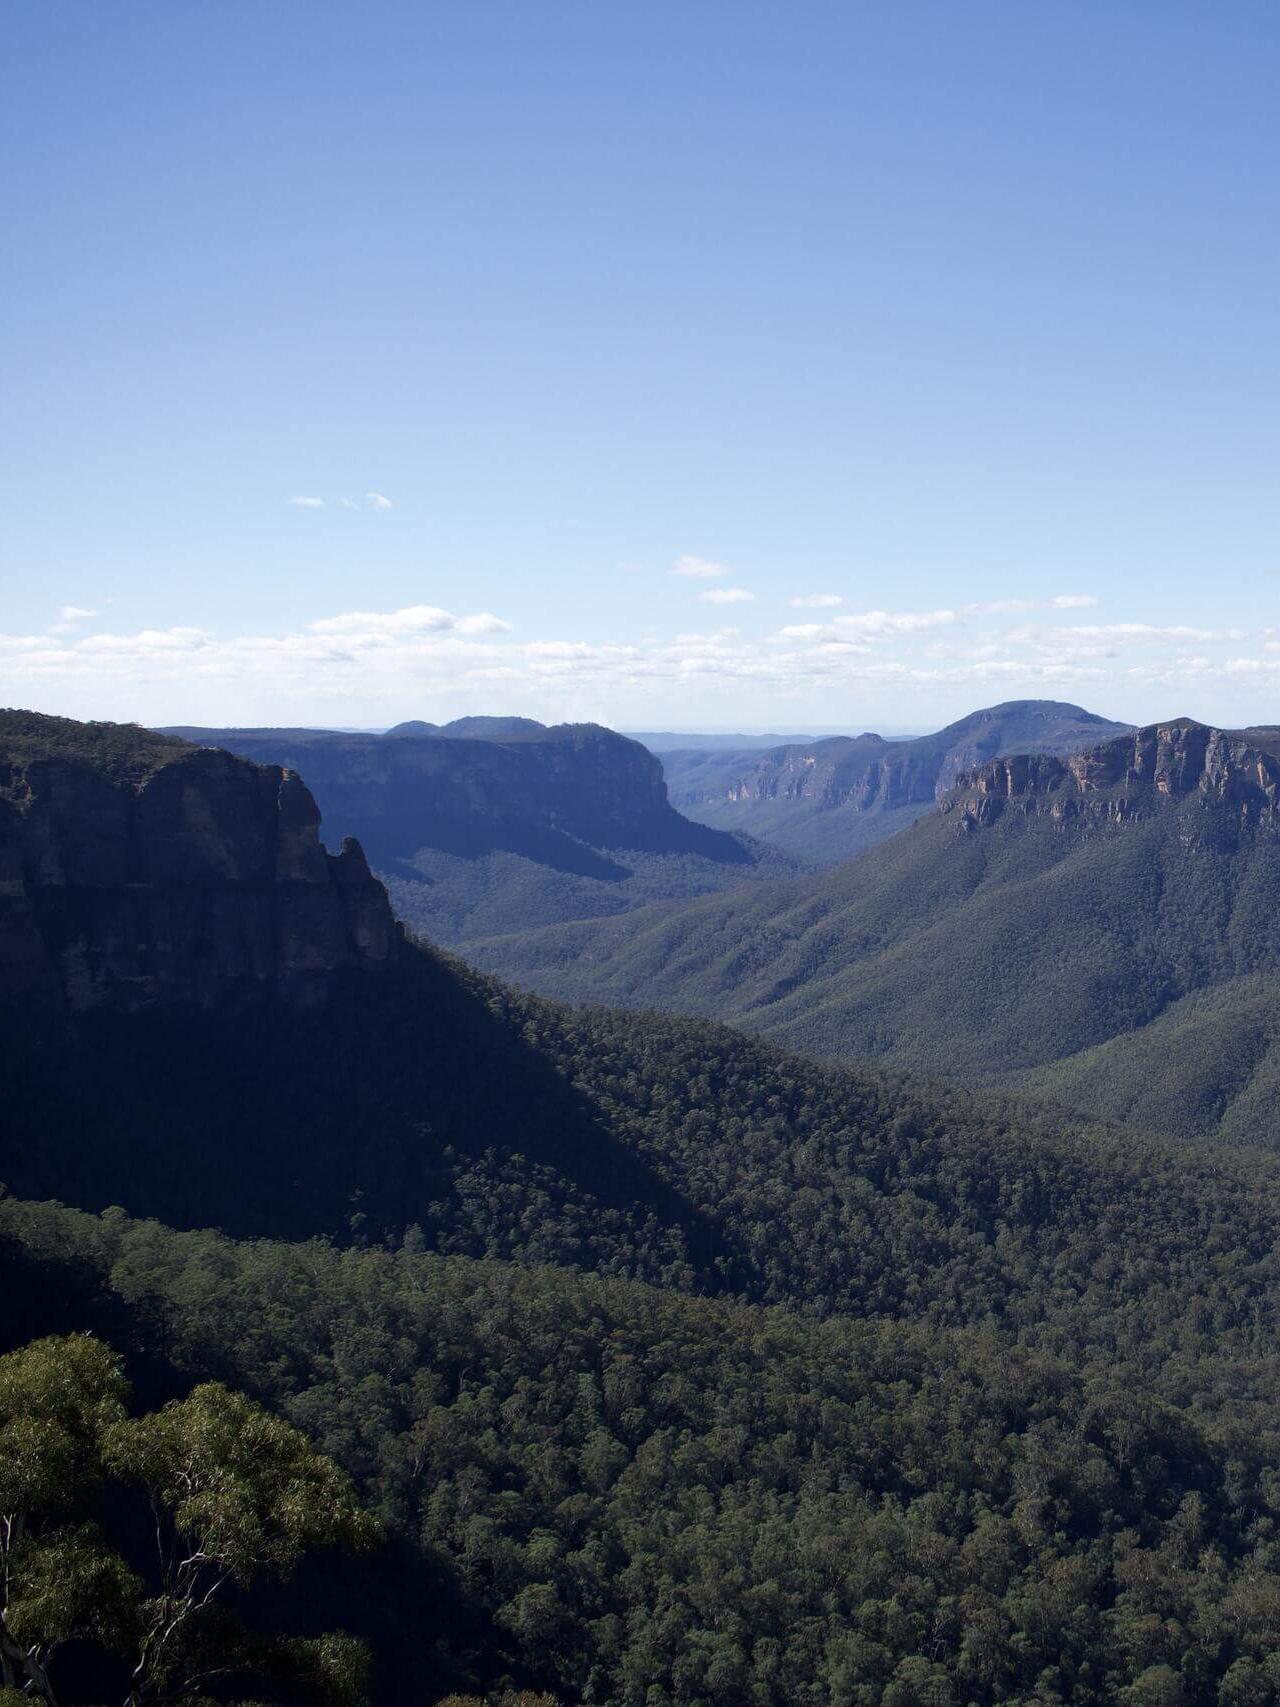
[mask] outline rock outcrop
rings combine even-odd
[[[996,758],[960,779],[944,810],[958,812],[966,829],[991,823],[1011,809],[1030,815],[1047,815],[1059,821],[1125,822],[1157,810],[1161,801],[1194,798],[1230,809],[1242,824],[1280,825],[1280,741],[1269,731],[1232,732],[1209,727],[1186,718],[1147,727],[1066,758],[1033,753]]]
[[[102,1007],[133,1009],[164,1001],[208,1006],[276,991],[291,1000],[315,1000],[330,975],[343,969],[386,965],[400,941],[386,897],[353,840],[331,855],[319,840],[319,809],[297,774],[116,725],[87,725],[5,711],[0,714],[0,1000],[48,1004],[75,1012]]]
[[[676,805],[691,806],[726,801],[743,804],[779,801],[811,802],[816,811],[847,807],[854,812],[891,811],[913,806],[927,807],[943,797],[964,774],[990,756],[1017,750],[1066,753],[1124,728],[1069,704],[1024,700],[980,710],[931,736],[891,741],[872,733],[783,746],[767,753],[725,781],[703,782],[695,789],[673,791]]]
[[[182,728],[173,733],[257,760],[285,764],[304,771],[323,807],[326,823],[357,832],[376,868],[387,871],[425,846],[473,856],[496,847],[545,858],[552,838],[570,839],[593,848],[715,853],[715,836],[687,821],[669,804],[661,762],[640,744],[596,724],[543,726],[521,719],[472,718],[425,735],[406,724],[384,736],[313,731]],[[742,850],[722,836],[724,857],[743,860]]]
[[[785,745],[765,753],[676,751],[663,756],[673,805],[707,825],[751,835],[816,865],[835,865],[896,832],[927,813],[950,791],[958,776],[1001,754],[1035,752],[1072,753],[1128,731],[1130,726],[1111,722],[1078,706],[1054,701],[1015,701],[981,709],[930,735],[889,740],[873,733]]]
[[[451,945],[626,910],[652,901],[676,900],[795,870],[794,860],[745,837],[689,820],[671,806],[660,760],[639,743],[595,724],[544,726],[528,719],[476,717],[425,734],[406,724],[384,734],[317,730],[179,727],[165,733],[301,772],[316,797],[329,835],[355,834],[405,926],[436,943]]]

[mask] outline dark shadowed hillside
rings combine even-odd
[[[768,753],[667,752],[662,756],[671,799],[688,816],[719,828],[740,830],[785,848],[813,863],[835,863],[913,823],[953,786],[958,776],[989,758],[1016,752],[1071,753],[1127,728],[1075,706],[1051,701],[1016,701],[977,711],[935,734],[911,739],[886,739],[873,733],[779,746]]]
[[[797,870],[797,862],[742,835],[694,823],[670,806],[659,761],[639,744],[596,725],[543,726],[527,719],[474,717],[439,728],[412,722],[379,736],[308,730],[183,729],[173,733],[258,761],[304,770],[322,812],[326,837],[357,836],[388,888],[398,916],[431,939],[451,944],[479,935],[584,917],[608,916],[647,902],[683,898]]]
[[[253,1607],[286,1628],[346,1628],[371,1648],[374,1701],[437,1701],[451,1690],[539,1686],[564,1700],[639,1707],[769,1703],[1264,1702],[1280,1681],[1276,1394],[1280,1161],[1056,1120],[1003,1095],[932,1090],[880,1072],[821,1065],[706,1021],[562,1007],[511,991],[411,942],[318,969],[303,1002],[283,978],[212,991],[191,971],[241,933],[240,876],[211,868],[213,849],[241,858],[251,832],[270,838],[281,773],[113,727],[10,728],[7,810],[27,824],[8,895],[40,894],[42,932],[76,921],[75,954],[51,957],[47,990],[6,1003],[1,1030],[0,1352],[40,1334],[92,1330],[119,1347],[150,1406],[210,1379],[231,1383],[303,1430],[348,1470],[387,1538],[367,1562],[323,1565]],[[1179,813],[1180,843],[1195,851],[1272,832],[1280,763],[1262,746],[1179,725],[1074,762],[1031,760],[987,768],[938,820],[971,899],[1001,884],[1040,835],[1100,845]],[[73,1004],[79,965],[110,960],[111,870],[92,866],[93,822],[82,816],[89,780],[124,793],[142,901],[129,951],[141,965],[163,944],[168,978],[122,1000],[104,983]],[[146,814],[178,777],[184,814]],[[285,1707],[320,1699],[284,1682],[266,1698]],[[146,862],[184,848],[162,883]],[[77,847],[79,868],[45,855]]]

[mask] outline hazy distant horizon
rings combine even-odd
[[[685,734],[721,738],[740,736],[753,741],[776,735],[782,739],[819,740],[835,737],[854,736],[869,732],[866,724],[837,727],[806,728],[782,726],[751,728],[718,728],[708,725],[686,730],[644,729],[605,724],[620,734],[632,737]],[[286,726],[316,732],[380,735],[386,733],[395,724],[361,725],[301,722]],[[895,728],[891,732],[880,730],[873,732],[896,738],[907,738],[932,731],[928,728]],[[153,727],[249,728],[240,724],[201,725],[177,719],[173,724]],[[492,715],[503,717],[518,717],[526,714],[515,712],[500,712]],[[599,718],[583,720],[601,724]]]

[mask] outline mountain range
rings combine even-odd
[[[376,1554],[309,1566],[291,1590],[246,1584],[238,1602],[271,1628],[344,1629],[367,1646],[373,1671],[323,1695],[255,1671],[252,1698],[283,1707],[473,1698],[703,1707],[704,1703],[1235,1703],[1267,1700],[1278,1678],[1280,1159],[1261,1149],[1216,1149],[1050,1111],[1001,1091],[935,1088],[874,1067],[823,1064],[703,1019],[559,1005],[506,987],[399,933],[357,846],[326,853],[308,785],[294,773],[133,729],[0,714],[0,847],[3,851],[0,1023],[0,1354],[39,1335],[95,1333],[121,1350],[144,1403],[158,1407],[209,1380],[243,1391],[340,1462],[383,1529]],[[917,826],[834,872],[668,909],[664,918],[723,917],[711,944],[778,981],[806,932],[820,986],[847,942],[862,881],[861,947],[912,959],[941,1043],[1017,1049],[1015,998],[1033,1042],[1135,979],[1134,1012],[1157,999],[1166,966],[1146,963],[1154,920],[1192,968],[1222,943],[1266,992],[1280,742],[1175,722],[1064,759],[1031,755],[982,765]],[[96,1607],[69,1667],[112,1632]],[[1112,985],[1089,978],[1118,941]],[[988,1023],[1002,975],[1015,989]],[[783,895],[793,917],[764,928]]]
[[[672,803],[692,819],[720,828],[745,832],[785,849],[814,864],[833,864],[905,827],[931,808],[963,774],[990,757],[1027,752],[1068,754],[1130,729],[1071,704],[1039,700],[1007,702],[975,712],[933,734],[912,738],[886,738],[874,733],[782,744],[765,753],[692,750],[664,753],[663,762]]]
[[[546,726],[527,718],[474,716],[439,725],[414,719],[379,734],[319,730],[173,728],[168,735],[306,773],[331,838],[358,837],[402,920],[433,941],[450,944],[576,920],[614,916],[646,904],[680,900],[792,874],[839,859],[911,822],[934,801],[967,762],[1006,751],[1069,752],[1117,728],[1075,706],[1020,701],[982,711],[935,735],[908,741],[840,738],[756,753],[678,752],[655,757],[641,742],[596,725]]]
[[[1120,736],[1074,757],[1022,756],[983,763],[915,825],[832,871],[742,894],[637,912],[624,920],[569,926],[471,946],[473,961],[554,995],[711,1015],[746,1026],[787,1046],[972,1083],[1000,1084],[1052,1096],[1079,1110],[1188,1135],[1273,1144],[1280,1112],[1280,1010],[1274,979],[1280,964],[1280,841],[1274,800],[1280,765],[1276,731],[1229,733],[1182,720]]]
[[[812,741],[820,737],[803,734],[746,734],[727,732],[642,732],[629,730],[623,732],[653,752],[662,755],[669,752],[704,751],[723,751],[735,753],[773,748]]]
[[[470,717],[445,726],[405,722],[380,735],[310,730],[179,728],[168,732],[183,739],[306,773],[330,836],[356,835],[389,891],[399,917],[433,941],[452,943],[535,924],[608,915],[651,900],[686,897],[800,869],[803,863],[744,834],[698,824],[671,808],[659,760],[638,743],[595,724],[544,726],[529,719]]]

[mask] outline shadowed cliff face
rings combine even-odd
[[[303,771],[322,802],[327,823],[357,834],[376,867],[391,868],[427,847],[474,859],[499,848],[570,870],[600,868],[600,876],[609,874],[608,849],[693,853],[735,864],[748,864],[748,856],[734,839],[688,821],[670,807],[660,761],[637,743],[594,724],[548,728],[520,719],[472,718],[430,734],[428,726],[403,725],[384,736],[317,731],[180,729],[177,733],[260,762],[281,763]]]
[[[545,727],[526,719],[475,717],[429,732],[429,725],[405,724],[385,734],[286,729],[172,729],[167,734],[301,772],[314,793],[330,836],[354,834],[388,890],[394,912],[416,933],[450,946],[516,929],[620,913],[648,902],[675,900],[764,878],[792,875],[800,862],[737,833],[721,831],[685,818],[669,804],[660,761],[640,744],[594,724]]]
[[[384,894],[354,841],[332,856],[321,846],[317,805],[297,775],[140,734],[131,748],[129,731],[0,712],[0,1000],[26,1000],[81,1011],[102,1007],[130,1009],[165,1000],[210,1005],[270,988],[304,1000],[319,993],[324,977],[337,969],[380,965],[392,958],[398,938]]]
[[[1233,810],[1242,825],[1280,825],[1280,764],[1274,735],[1266,731],[1228,732],[1183,719],[1148,727],[1065,759],[1046,755],[1019,755],[996,759],[962,778],[943,811],[959,810],[965,829],[995,822],[1008,808],[1061,821],[1121,822],[1149,814],[1161,799],[1186,799],[1193,796]]]

